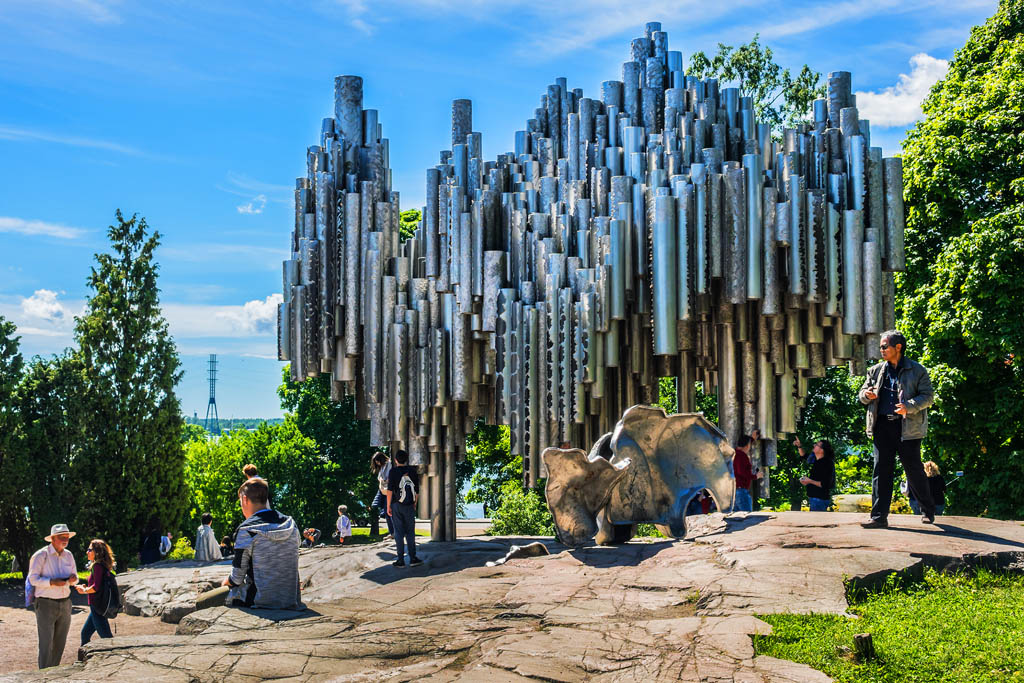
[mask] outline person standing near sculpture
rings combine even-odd
[[[371,463],[371,471],[377,477],[378,483],[378,490],[371,504],[371,508],[376,507],[385,519],[388,531],[388,535],[394,535],[393,521],[389,512],[387,503],[388,477],[390,470],[392,466],[390,458],[382,451],[378,451],[372,456]]]
[[[736,492],[733,510],[752,512],[752,499],[750,488],[755,479],[763,476],[759,470],[755,472],[752,467],[748,451],[753,448],[755,441],[754,437],[750,435],[742,435],[740,439],[733,460],[733,467],[736,484]]]
[[[827,511],[831,504],[831,496],[835,483],[835,469],[833,448],[828,440],[819,440],[813,444],[811,467],[809,474],[800,478],[800,483],[806,487],[809,511]],[[805,458],[805,451],[798,437],[792,442],[798,448],[801,458]]]
[[[71,532],[66,524],[54,524],[49,535],[44,538],[49,544],[33,554],[29,563],[28,581],[34,593],[38,641],[38,665],[40,669],[59,665],[62,657],[71,620],[72,607],[70,593],[71,587],[78,582],[77,567],[71,552],[66,549],[69,541],[76,533]]]
[[[906,339],[899,331],[891,330],[882,334],[880,348],[882,361],[869,369],[859,395],[861,402],[867,405],[866,427],[868,436],[873,439],[874,451],[871,519],[861,524],[865,528],[886,528],[892,498],[895,457],[899,457],[907,476],[908,483],[921,506],[923,523],[930,524],[934,522],[935,508],[920,456],[921,443],[927,432],[927,411],[934,401],[934,394],[927,371],[922,365],[905,357]]]
[[[415,537],[415,504],[418,497],[419,475],[416,467],[408,465],[408,453],[403,450],[397,450],[394,455],[395,465],[391,468],[388,478],[387,500],[388,512],[394,522],[394,535],[398,557],[392,566],[401,567],[405,566],[404,553],[407,549],[409,557],[409,566],[415,566],[423,563],[417,556]]]

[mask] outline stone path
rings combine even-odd
[[[89,644],[85,664],[17,675],[10,680],[59,680],[252,681],[270,679],[368,681],[638,681],[827,681],[824,675],[802,665],[753,655],[750,635],[771,630],[753,614],[786,611],[844,612],[844,576],[869,583],[894,570],[919,571],[927,564],[942,567],[983,563],[1024,568],[1024,525],[972,518],[946,517],[935,527],[922,526],[916,517],[894,518],[890,530],[862,530],[857,524],[864,516],[838,513],[757,514],[729,520],[707,515],[686,542],[633,542],[623,546],[571,550],[549,542],[550,556],[519,559],[488,569],[483,562],[501,557],[513,539],[461,540],[454,544],[423,544],[424,567],[398,570],[388,565],[394,554],[384,545],[310,551],[301,558],[307,612],[280,613],[217,608],[183,616],[176,636],[118,638]],[[187,574],[179,584],[195,582]]]

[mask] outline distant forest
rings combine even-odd
[[[221,431],[228,431],[236,429],[256,429],[261,423],[266,423],[270,425],[278,425],[284,422],[284,417],[276,418],[220,418],[218,421]],[[205,419],[186,415],[185,420],[186,424],[194,424],[205,428]]]

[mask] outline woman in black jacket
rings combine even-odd
[[[808,506],[810,511],[827,511],[831,504],[832,489],[835,485],[835,469],[833,448],[828,440],[819,440],[812,447],[814,457],[809,474],[800,478],[800,483],[805,486],[808,499]],[[794,441],[802,458],[805,453],[798,437]]]

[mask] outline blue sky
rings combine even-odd
[[[971,29],[995,11],[996,1],[852,0],[833,2],[744,0],[607,2],[567,0],[556,5],[510,0],[500,3],[481,0],[234,2],[75,0],[0,0],[0,315],[18,323],[25,355],[52,354],[72,343],[73,316],[81,310],[93,253],[106,248],[105,230],[117,208],[143,215],[164,237],[159,253],[162,302],[187,373],[179,389],[185,413],[206,413],[205,354],[217,352],[221,361],[218,405],[222,417],[281,415],[275,391],[281,377],[272,325],[292,216],[291,190],[324,118],[333,112],[333,76],[353,73],[364,77],[364,107],[379,109],[403,209],[421,206],[425,170],[450,143],[450,100],[467,96],[474,101],[474,129],[482,132],[486,158],[512,149],[515,130],[523,128],[549,83],[562,76],[591,96],[599,96],[601,81],[618,78],[630,44],[648,21],[662,21],[670,47],[685,54],[747,41],[757,32],[785,67],[852,71],[862,117],[872,120],[873,144],[897,154],[905,131],[919,113],[919,102]]]

